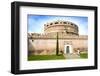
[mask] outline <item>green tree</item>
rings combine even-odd
[[[56,41],[57,39],[56,44],[56,55],[59,55],[59,43],[58,32],[57,33]]]

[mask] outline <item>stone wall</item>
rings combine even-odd
[[[31,39],[29,40],[29,44],[28,48],[29,46],[29,51],[31,54],[38,55],[45,55],[50,54],[48,55],[56,54],[56,39]],[[88,46],[88,42],[87,39],[59,39],[59,51],[63,51],[64,53],[64,46],[67,44],[71,44],[73,48],[73,53],[78,49],[80,49],[80,51],[87,51],[88,47],[86,46]]]

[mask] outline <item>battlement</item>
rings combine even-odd
[[[46,33],[42,34],[36,33],[28,33],[28,38],[31,39],[56,39],[57,35],[57,33]],[[59,40],[60,39],[88,39],[88,36],[86,35],[68,35],[65,33],[58,33]]]
[[[77,27],[77,25],[69,21],[65,21],[57,20],[59,21],[50,22],[46,24],[44,24],[45,27],[49,27],[55,25],[60,25],[58,24],[62,25],[60,24],[67,25],[65,24],[70,25],[71,25],[75,27]]]

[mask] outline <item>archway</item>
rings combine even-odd
[[[72,45],[68,44],[67,43],[64,47],[64,53],[67,54],[73,53]]]

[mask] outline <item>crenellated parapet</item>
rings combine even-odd
[[[42,34],[36,33],[28,33],[28,38],[31,39],[56,39],[57,35],[57,33],[46,33]],[[86,35],[66,35],[66,33],[58,33],[59,40],[60,39],[82,39],[87,40],[88,38],[88,36]]]

